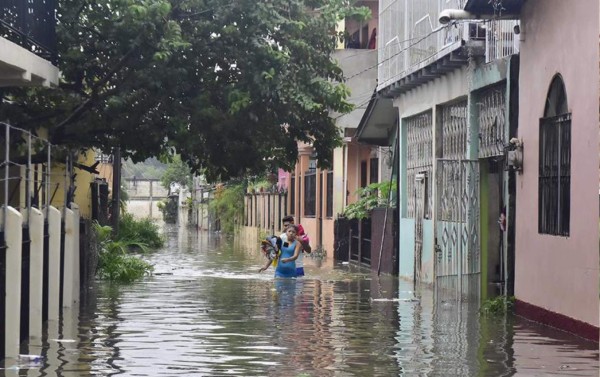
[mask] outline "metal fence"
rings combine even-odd
[[[55,26],[56,28],[56,0],[0,0],[0,36],[20,45],[30,51],[56,64],[57,56],[56,48],[57,46]]]

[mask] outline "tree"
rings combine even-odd
[[[62,77],[59,89],[29,88],[4,90],[4,98],[9,100],[0,110],[0,117],[22,128],[33,129],[41,126],[47,129],[52,143],[84,148],[95,147],[106,150],[121,146],[123,156],[137,162],[153,156],[169,156],[174,148],[194,171],[202,171],[211,181],[260,172],[273,165],[291,169],[297,158],[296,141],[312,143],[317,153],[320,166],[329,166],[332,149],[340,143],[340,135],[330,114],[351,111],[342,71],[330,58],[339,36],[335,31],[336,22],[347,15],[368,16],[364,9],[351,7],[346,0],[84,0],[61,0],[58,14],[59,24],[57,29]]]
[[[175,156],[172,161],[172,162],[168,164],[165,172],[161,178],[161,183],[165,189],[169,189],[171,184],[172,183],[176,183],[189,189],[193,189],[192,174],[189,166],[183,162],[179,156]]]

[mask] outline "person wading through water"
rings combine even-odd
[[[286,229],[287,230],[289,226],[294,225],[297,227],[297,237],[302,245],[302,250],[298,257],[296,261],[296,270],[297,276],[303,276],[305,275],[303,263],[303,252],[310,253],[311,251],[310,240],[308,236],[305,232],[301,224],[294,224],[294,217],[290,215],[286,215],[282,220],[284,234],[279,235],[283,243],[287,241]]]
[[[286,232],[286,238],[284,242],[282,239],[281,248],[275,260],[276,264],[273,259],[269,258],[268,262],[258,271],[261,272],[267,269],[271,264],[275,265],[275,278],[293,278],[297,276],[296,269],[296,264],[295,262],[302,251],[302,244],[297,238],[297,227],[294,225],[288,225]]]

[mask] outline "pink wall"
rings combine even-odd
[[[282,169],[278,169],[278,181],[277,185],[279,190],[287,190],[289,183],[290,177],[290,173]]]
[[[599,260],[598,239],[598,111],[598,56],[599,12],[598,0],[565,1],[561,0],[529,0],[523,5],[520,50],[521,59],[519,85],[519,137],[524,141],[524,173],[517,178],[515,295],[518,300],[597,326],[599,315],[598,298]],[[571,204],[570,234],[568,238],[538,234],[538,197],[539,119],[543,114],[548,88],[553,77],[557,72],[563,76],[572,117]]]

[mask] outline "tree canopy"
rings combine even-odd
[[[352,7],[344,0],[60,0],[58,15],[59,63],[62,76],[59,88],[20,88],[3,90],[4,102],[0,108],[0,117],[26,129],[47,128],[52,143],[81,148],[96,147],[108,152],[114,147],[121,147],[123,156],[138,162],[150,157],[172,154],[174,149],[194,171],[204,173],[209,180],[222,179],[261,172],[272,164],[291,169],[297,158],[297,140],[314,145],[321,166],[328,166],[332,150],[341,140],[330,113],[343,113],[351,110],[341,70],[331,58],[338,36],[334,28],[340,19],[351,14],[366,16],[364,9]]]

